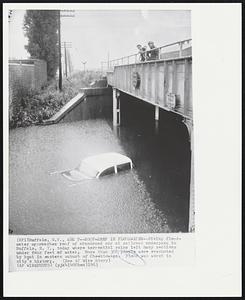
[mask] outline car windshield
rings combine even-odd
[[[96,177],[96,176],[98,173],[99,172],[92,167],[92,166],[85,162],[81,162],[81,164],[79,165],[77,169],[82,173],[89,177],[93,178]]]

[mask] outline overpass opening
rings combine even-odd
[[[191,156],[188,132],[185,125],[182,122],[181,116],[159,109],[159,121],[155,121],[155,106],[140,100],[122,92],[120,94],[120,106],[121,122],[118,131],[118,136],[123,147],[128,155],[135,163],[138,174],[143,181],[155,205],[167,215],[168,222],[173,232],[188,232],[189,210],[190,180],[190,170]]]

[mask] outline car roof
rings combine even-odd
[[[92,156],[85,158],[82,162],[88,163],[90,165],[95,169],[101,172],[106,169],[114,166],[120,164],[132,162],[131,159],[126,156],[119,153],[111,152],[107,153],[104,153],[97,155]]]

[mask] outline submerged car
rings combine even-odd
[[[116,174],[123,171],[129,170],[133,168],[133,164],[131,159],[124,155],[117,153],[112,152],[110,153],[105,153],[88,157],[83,160],[75,169],[61,172],[62,175],[68,179],[74,181],[80,181],[86,179],[100,178],[101,177],[112,174]]]

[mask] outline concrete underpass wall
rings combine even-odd
[[[102,95],[88,96],[69,112],[64,116],[60,122],[71,122],[83,120],[96,119],[112,119],[112,91],[111,93],[107,93],[104,95]]]

